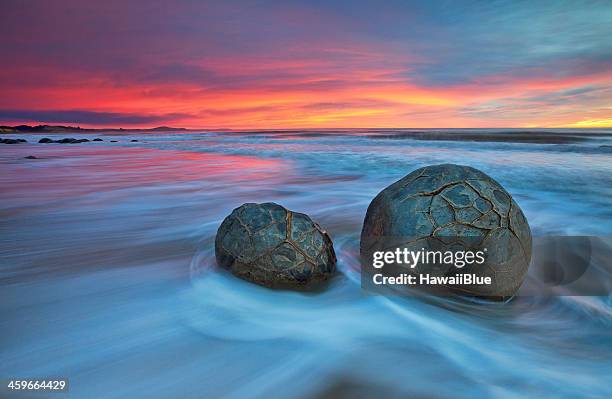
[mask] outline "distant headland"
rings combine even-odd
[[[33,126],[27,125],[18,125],[16,126],[0,126],[0,133],[69,133],[109,132],[123,133],[121,132],[165,132],[188,131],[190,129],[164,126],[152,128],[83,128],[76,126],[50,125],[37,125]]]

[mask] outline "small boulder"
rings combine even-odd
[[[116,140],[112,140],[109,142],[115,143],[119,141]]]
[[[135,139],[133,139],[129,141],[133,142],[137,142],[139,141]]]
[[[91,141],[98,142],[104,141],[100,138],[96,138]]]
[[[6,144],[19,144],[20,142],[19,140],[15,139],[3,139],[1,142],[1,143]]]
[[[49,138],[43,138],[39,140],[38,143],[54,143],[55,141]]]
[[[31,155],[24,157],[24,159],[39,159],[35,156]]]
[[[304,214],[290,211],[275,203],[247,203],[237,208],[223,221],[218,230],[215,241],[215,252],[218,265],[228,269],[236,276],[263,286],[293,288],[311,285],[328,279],[335,271],[336,257],[330,237],[321,227]]]
[[[22,143],[26,143],[27,141],[28,140],[24,139],[19,138],[18,140],[17,138],[17,141]]]
[[[58,143],[66,144],[73,143],[77,141],[77,139],[73,138],[65,138],[55,141]]]

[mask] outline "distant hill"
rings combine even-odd
[[[38,125],[34,126],[24,125],[18,125],[16,126],[0,126],[0,133],[70,133],[101,132],[149,132],[172,131],[189,131],[185,128],[179,128],[164,126],[146,129],[134,129],[114,128],[102,129],[84,128],[71,126],[55,125]]]
[[[165,126],[161,126],[153,128],[147,129],[144,130],[153,131],[186,131],[189,129],[183,128],[178,128]]]

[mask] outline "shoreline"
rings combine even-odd
[[[107,129],[91,130],[82,129],[76,130],[4,132],[0,130],[0,139],[19,140],[26,136],[44,139],[62,137],[65,141],[77,136],[79,140],[88,139],[92,141],[97,137],[82,137],[87,136],[107,137],[114,136],[118,137],[139,135],[143,138],[148,136],[155,137],[166,135],[207,135],[248,138],[261,138],[282,140],[289,139],[301,139],[349,137],[361,137],[371,140],[398,140],[462,142],[540,144],[575,144],[612,140],[612,129],[602,130],[603,129],[591,130],[559,129],[558,131],[510,130],[506,129],[492,130],[488,129],[428,130],[385,129],[377,130],[368,129],[320,130],[299,130],[295,131],[281,130],[255,130],[249,131],[215,130],[117,130]]]

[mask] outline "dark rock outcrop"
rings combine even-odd
[[[23,142],[17,139],[2,139],[1,141],[0,139],[0,143],[7,144],[18,144]]]
[[[56,141],[55,141],[56,143],[67,144],[74,143],[78,140],[74,138],[64,138]]]

